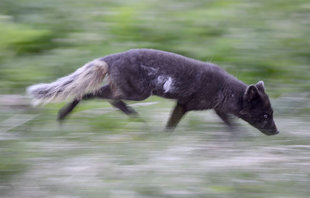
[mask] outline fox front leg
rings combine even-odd
[[[183,105],[182,105],[178,103],[177,104],[174,109],[172,113],[166,126],[166,130],[171,131],[173,131],[184,115],[185,115],[186,111]]]
[[[231,115],[228,114],[217,110],[215,110],[216,113],[222,120],[227,126],[229,130],[235,131],[237,127],[233,122],[232,119]]]
[[[231,119],[227,113],[224,113],[220,111],[215,110],[216,113],[228,127],[231,127],[232,125]]]

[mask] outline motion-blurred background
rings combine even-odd
[[[113,0],[0,0],[0,197],[199,197],[309,197],[310,169],[310,107],[310,2],[306,0],[197,0],[193,1],[175,0],[125,1]],[[25,94],[25,88],[34,83],[49,82],[68,74],[92,59],[132,48],[152,48],[174,52],[197,59],[214,62],[248,84],[263,80],[273,103],[276,121],[281,132],[278,136],[266,137],[243,122],[239,121],[241,131],[238,137],[229,134],[213,112],[192,112],[184,119],[175,133],[169,134],[161,132],[174,102],[154,97],[142,102],[132,104],[140,114],[141,119],[130,119],[114,109],[106,102],[97,100],[81,104],[67,122],[60,126],[55,120],[58,110],[64,103],[32,108]]]

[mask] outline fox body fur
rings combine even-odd
[[[256,84],[248,85],[229,74],[215,64],[200,61],[182,56],[174,53],[150,49],[134,49],[124,52],[110,55],[93,60],[66,77],[61,78],[49,84],[40,84],[31,86],[26,90],[33,99],[34,104],[64,101],[72,98],[72,102],[60,110],[58,119],[63,120],[74,108],[80,101],[95,98],[107,99],[111,104],[127,114],[132,115],[137,114],[134,110],[126,105],[122,100],[131,100],[138,101],[143,100],[152,95],[156,95],[164,98],[175,99],[177,103],[167,124],[167,129],[174,129],[187,111],[213,109],[228,126],[232,126],[230,118],[230,114],[238,117],[246,121],[267,135],[277,134],[278,130],[273,120],[273,112],[268,96],[265,91],[264,83],[261,81]],[[107,84],[103,84],[104,77],[108,79]]]

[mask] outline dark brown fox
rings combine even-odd
[[[125,104],[122,100],[131,100],[138,101],[143,100],[152,95],[155,95],[171,99],[175,99],[177,103],[166,126],[167,129],[174,129],[187,111],[198,110],[214,109],[217,114],[228,126],[232,126],[229,114],[234,115],[244,120],[267,135],[273,135],[279,133],[273,119],[273,112],[268,96],[265,91],[263,81],[259,81],[257,84],[247,85],[226,72],[218,66],[211,63],[202,62],[173,53],[150,49],[134,49],[124,52],[110,55],[96,59],[86,64],[70,75],[59,79],[49,84],[40,84],[29,87],[27,91],[32,97],[35,104],[63,101],[69,99],[74,100],[69,104],[62,108],[59,112],[58,120],[64,120],[69,113],[73,110],[80,101],[95,98],[107,99],[112,105],[118,108],[123,112],[129,115],[136,115],[135,110]],[[104,85],[103,81],[105,77],[108,79],[106,84]]]

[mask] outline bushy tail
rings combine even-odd
[[[67,76],[58,79],[54,82],[47,84],[39,84],[33,85],[27,88],[27,93],[32,97],[34,105],[43,104],[54,102],[58,102],[63,101],[70,98],[75,98],[79,99],[80,98],[87,93],[91,93],[98,89],[101,85],[105,76],[108,71],[108,67],[107,63],[101,60],[97,59],[86,64],[82,67],[78,69],[73,73]]]

